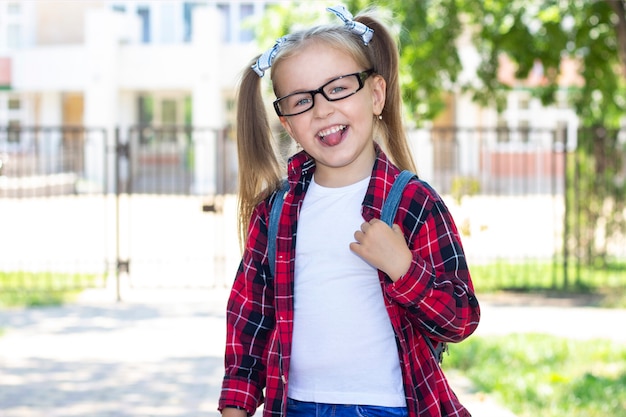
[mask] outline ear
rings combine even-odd
[[[386,96],[386,82],[384,78],[380,75],[376,75],[371,78],[371,88],[373,104],[373,114],[378,115],[382,113],[385,104]]]

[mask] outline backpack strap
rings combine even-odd
[[[277,232],[283,205],[285,195],[289,188],[288,181],[285,179],[276,193],[270,212],[268,228],[268,261],[271,274],[274,276],[275,272]],[[383,205],[380,219],[391,227],[395,218],[404,190],[409,181],[418,176],[407,170],[403,170],[395,180],[389,193]],[[422,335],[435,359],[436,358],[440,364],[443,359],[443,352],[447,350],[447,343],[438,343],[436,349],[429,337]]]
[[[415,174],[408,170],[404,170],[397,176],[383,205],[381,216],[381,220],[391,227],[392,227],[404,190],[409,181],[414,178],[419,178]],[[436,348],[433,344],[431,339],[422,333],[422,335],[427,344],[429,349],[433,355],[438,361],[440,364],[443,360],[443,352],[447,350],[447,345],[444,343],[437,343]]]
[[[276,192],[270,212],[268,228],[268,260],[271,273],[273,277],[275,273],[276,247],[277,232],[283,205],[285,195],[289,188],[288,180],[284,179],[280,187]]]
[[[407,170],[404,170],[397,176],[383,205],[381,216],[381,220],[391,227],[395,218],[405,187],[412,178],[418,178],[415,174]]]

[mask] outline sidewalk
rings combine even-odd
[[[224,341],[224,315],[227,290],[220,289],[184,291],[159,290],[126,293],[124,303],[115,303],[111,294],[96,291],[89,294],[78,303],[57,308],[0,310],[0,327],[8,330],[0,339],[0,417],[63,417],[78,416],[147,417],[151,416],[202,417],[218,417],[216,409],[223,369],[222,360]],[[538,326],[558,321],[560,329],[566,329],[565,322],[575,322],[569,330],[579,334],[585,327],[585,317],[611,313],[611,320],[594,321],[591,336],[601,336],[597,323],[623,322],[626,318],[626,311],[549,307],[522,307],[483,302],[483,320],[477,334],[498,334],[518,327],[524,331],[542,331],[528,326],[531,321]],[[452,387],[475,417],[515,417],[512,413],[499,407],[489,398],[479,393],[474,393],[468,381],[459,375],[450,375]],[[606,336],[626,337],[612,334],[606,328]]]

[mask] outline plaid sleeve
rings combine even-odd
[[[403,277],[394,283],[388,284],[387,291],[394,299],[408,310],[410,319],[415,322],[435,339],[446,342],[459,342],[473,333],[479,322],[480,312],[459,234],[453,219],[443,201],[434,190],[422,181],[414,181],[408,186],[401,202],[396,220],[403,228],[413,255],[411,267]]]
[[[261,204],[254,212],[248,233],[248,239],[241,262],[236,275],[227,305],[226,320],[227,325],[225,359],[225,372],[219,404],[219,411],[228,406],[243,407],[251,416],[263,401],[263,389],[265,385],[267,368],[266,362],[268,341],[275,324],[273,301],[273,284],[267,261],[267,227],[266,222],[267,214],[265,204]]]

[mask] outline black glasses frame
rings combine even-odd
[[[326,100],[330,102],[342,100],[355,94],[363,88],[366,79],[375,72],[373,68],[363,71],[344,75],[334,78],[315,90],[295,92],[276,99],[273,103],[274,108],[278,116],[281,117],[293,116],[301,114],[312,109],[315,104],[315,97],[319,92]],[[351,93],[340,98],[329,98],[324,91],[324,88],[330,84],[345,77],[357,76],[359,85],[357,89]],[[311,94],[311,106],[305,110],[295,113],[285,114],[280,110],[279,103],[282,100],[297,94]]]

